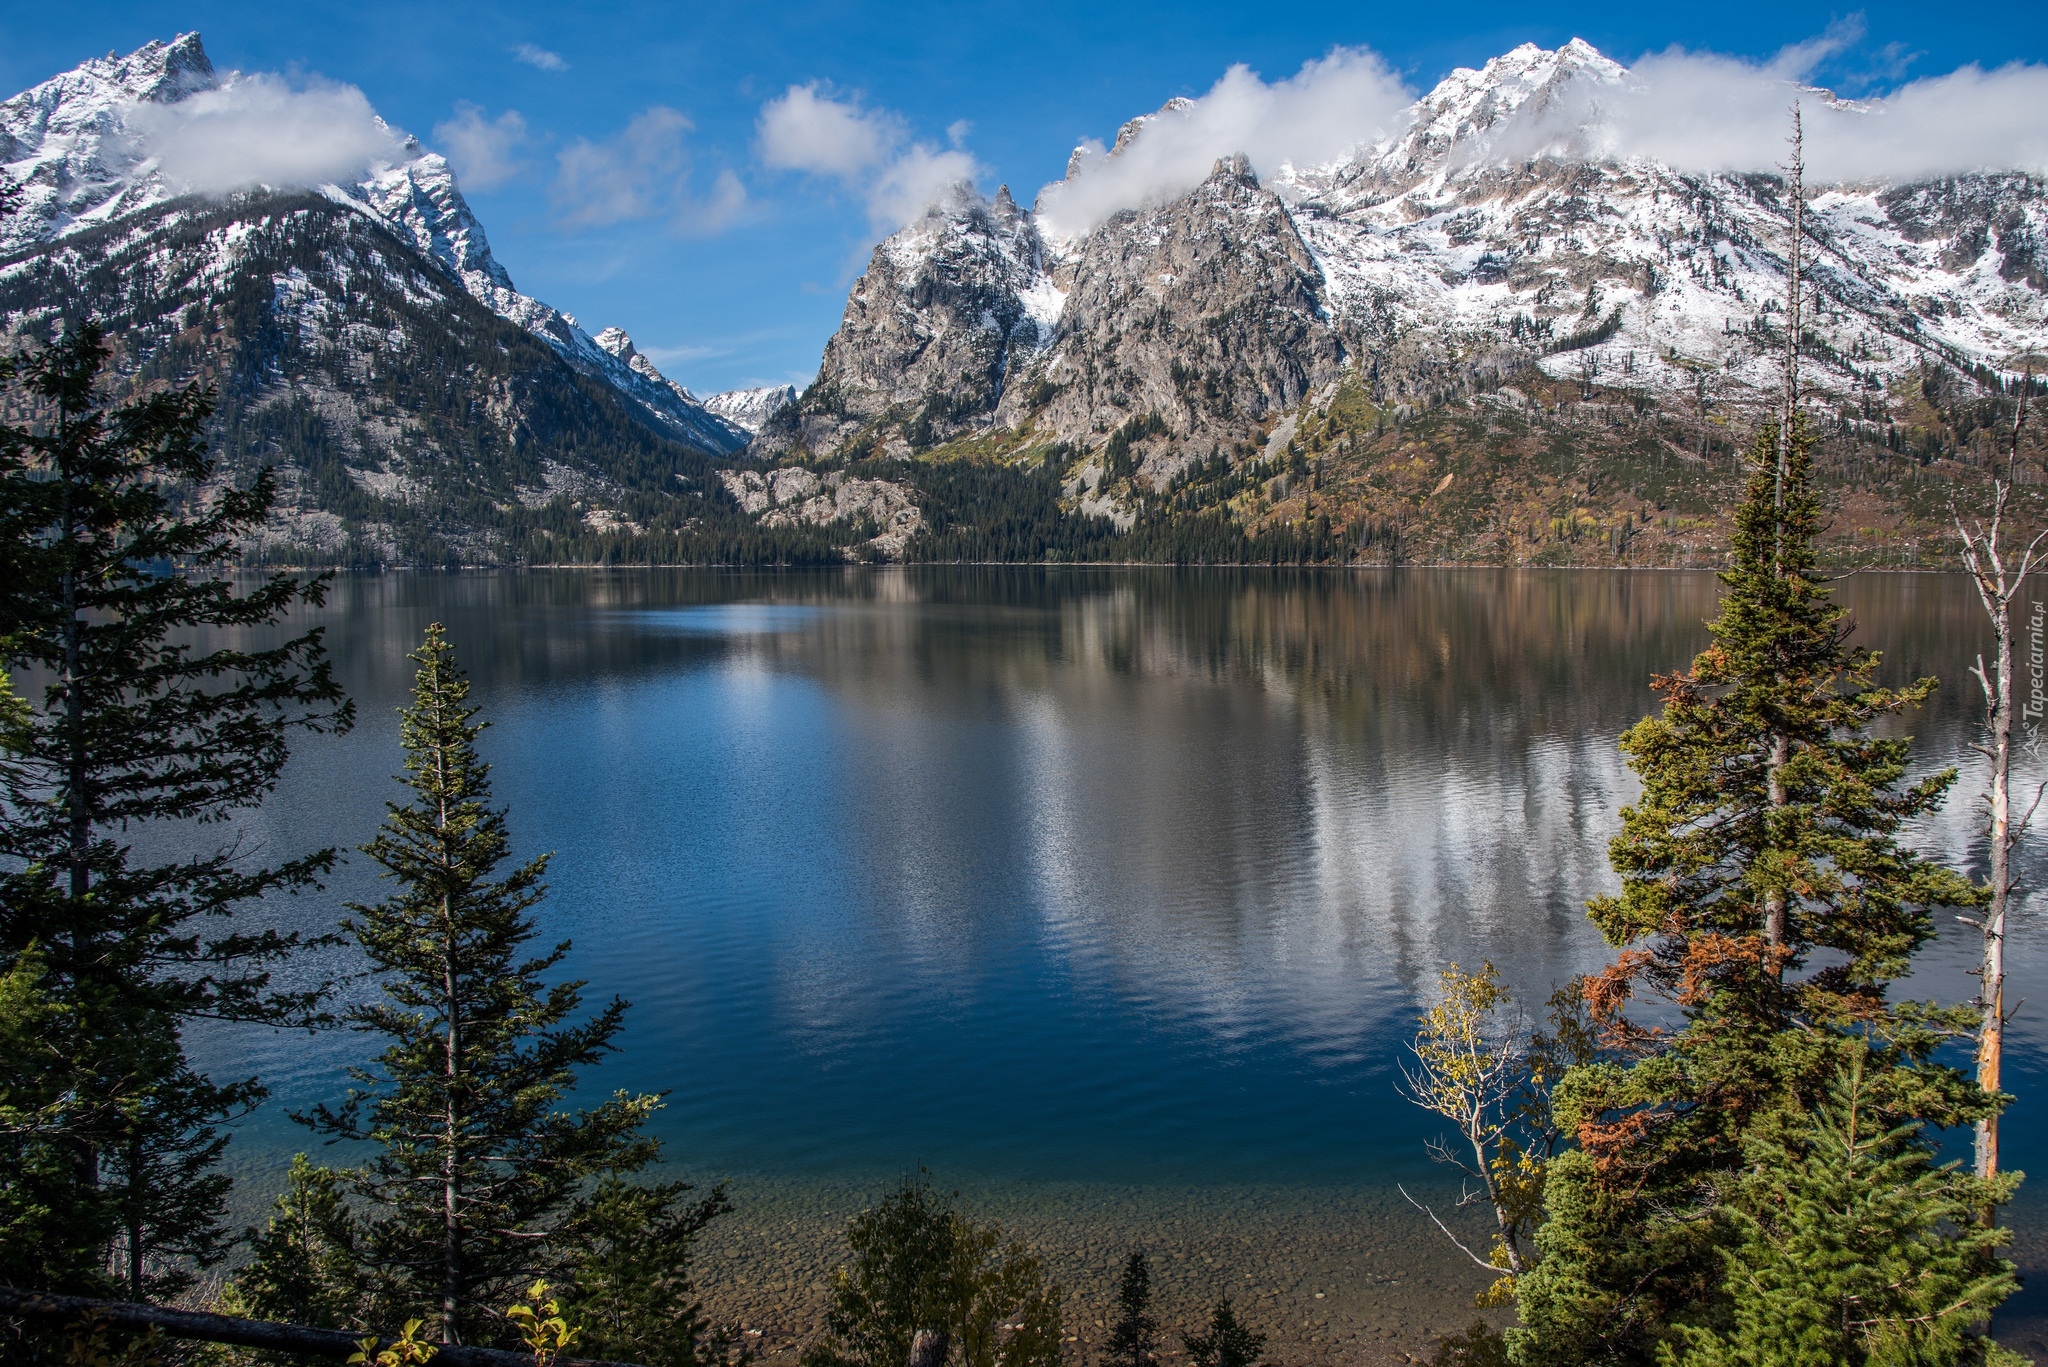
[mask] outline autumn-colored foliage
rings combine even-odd
[[[1584,989],[1607,1056],[1566,1075],[1552,1103],[1579,1146],[1551,1163],[1534,1267],[1520,1279],[1514,1353],[1522,1363],[1655,1362],[1679,1325],[1711,1323],[1728,1312],[1724,1259],[1731,1226],[1711,1216],[1733,1196],[1760,1143],[1799,1146],[1808,1123],[1852,1058],[1863,1071],[1862,1102],[1883,1125],[1968,1123],[1988,1104],[1965,1074],[1931,1059],[1939,1043],[1971,1028],[1967,1013],[1890,996],[1945,909],[1973,905],[1981,895],[1965,878],[1902,843],[1903,826],[1941,804],[1955,773],[1909,778],[1909,740],[1878,726],[1924,702],[1936,682],[1881,686],[1879,655],[1851,641],[1852,625],[1814,565],[1821,510],[1811,482],[1811,436],[1799,423],[1782,464],[1775,430],[1759,434],[1712,642],[1687,671],[1655,679],[1661,710],[1627,731],[1621,744],[1644,787],[1609,850],[1621,891],[1590,903],[1590,915],[1620,956]]]

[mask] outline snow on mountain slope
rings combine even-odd
[[[124,57],[110,53],[0,103],[0,168],[26,188],[22,210],[0,228],[0,272],[15,268],[47,244],[181,199],[190,192],[163,165],[163,110],[195,97],[226,98],[252,78],[216,73],[196,32],[151,42]],[[625,394],[672,436],[717,454],[742,446],[746,433],[706,412],[687,391],[597,343],[572,317],[520,292],[495,257],[446,160],[386,126],[363,108],[378,136],[358,141],[371,152],[350,174],[314,186],[335,203],[389,226],[493,312],[545,341],[578,368],[600,378]]]
[[[1060,183],[995,233],[966,190],[878,247],[825,354],[819,380],[758,442],[763,452],[860,440],[881,451],[983,427],[1022,429],[1094,450],[1133,419],[1164,423],[1155,470],[1170,474],[1194,447],[1256,438],[1276,413],[1327,382],[1334,356],[1386,397],[1425,395],[1532,362],[1553,376],[1740,403],[1775,390],[1791,215],[1780,176],[1683,170],[1627,151],[1651,88],[1633,72],[1577,39],[1551,51],[1528,43],[1475,69],[1457,69],[1385,128],[1361,127],[1353,151],[1318,165],[1277,164],[1262,178],[1228,154],[1201,185],[1130,175],[1142,198],[1068,236],[1048,224],[1067,187],[1112,171],[1155,135],[1182,149],[1204,124],[1202,102],[1178,99],[1124,124],[1111,148],[1084,142]],[[1808,184],[1805,220],[1812,291],[1804,354],[1814,401],[1852,404],[1930,360],[2007,371],[2048,363],[2048,185],[2039,174],[2003,171],[1904,184]],[[1876,116],[1821,91],[1805,92],[1808,107],[1838,119]]]
[[[785,384],[727,391],[709,396],[702,402],[708,411],[751,434],[756,433],[769,419],[796,400],[797,392],[794,386]]]
[[[1641,157],[1615,157],[1602,99],[1631,81],[1627,70],[1577,39],[1552,52],[1527,44],[1477,69],[1456,70],[1417,104],[1402,135],[1331,166],[1290,170],[1272,179],[1317,258],[1336,314],[1432,339],[1447,353],[1478,343],[1530,343],[1547,370],[1669,390],[1690,389],[1704,370],[1734,389],[1769,389],[1777,363],[1766,333],[1755,325],[1782,298],[1790,215],[1777,177],[1684,173]],[[2048,343],[2038,246],[2048,234],[2048,199],[2040,178],[2017,173],[1953,178],[1924,187],[1830,186],[1809,194],[1806,219],[1815,283],[1813,377],[1822,386],[1848,392],[1918,365],[1924,356],[2013,370]],[[1968,209],[1944,216],[1923,206],[1960,203]]]

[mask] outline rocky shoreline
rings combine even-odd
[[[1116,1274],[1129,1251],[1142,1248],[1152,1261],[1165,1365],[1186,1363],[1179,1332],[1199,1326],[1217,1297],[1229,1293],[1247,1324],[1268,1335],[1266,1361],[1286,1367],[1368,1367],[1430,1362],[1438,1339],[1481,1318],[1503,1323],[1504,1312],[1475,1310],[1472,1299],[1486,1282],[1392,1187],[1131,1187],[1062,1183],[961,1184],[971,1210],[1037,1251],[1066,1292],[1067,1358],[1076,1365],[1096,1362],[1105,1338]],[[885,1182],[741,1178],[728,1185],[736,1210],[708,1231],[699,1259],[699,1285],[708,1314],[721,1323],[739,1323],[763,1367],[792,1367],[822,1327],[828,1278],[845,1257],[844,1220],[877,1200]],[[2048,1293],[2016,1298],[2000,1316],[1999,1338],[2010,1347],[2048,1362]],[[2038,1285],[2048,1271],[2048,1207],[2020,1211],[2014,1257]]]

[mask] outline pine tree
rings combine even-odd
[[[658,1157],[658,1143],[641,1132],[659,1097],[618,1095],[589,1110],[558,1109],[579,1073],[611,1050],[627,1005],[616,998],[579,1023],[582,982],[545,982],[571,948],[566,941],[528,958],[547,855],[497,874],[511,852],[505,812],[490,805],[489,769],[474,747],[483,728],[444,633],[437,623],[411,658],[418,664],[413,703],[401,713],[410,801],[390,804],[383,831],[365,848],[398,888],[376,905],[352,905],[345,925],[381,981],[383,998],[346,1013],[351,1028],[389,1041],[372,1066],[350,1070],[356,1084],[337,1107],[318,1106],[300,1118],[327,1137],[375,1146],[371,1157],[342,1176],[343,1186],[359,1205],[352,1230],[325,1242],[348,1245],[366,1277],[365,1300],[388,1323],[423,1313],[436,1318],[442,1343],[508,1341],[497,1312],[537,1279],[569,1284],[579,1260],[579,1243],[602,1233],[605,1208],[591,1204],[591,1183],[641,1170]],[[685,1187],[661,1188],[663,1207]]]
[[[1149,1263],[1143,1251],[1134,1251],[1128,1258],[1120,1278],[1117,1296],[1118,1316],[1105,1347],[1104,1367],[1156,1367],[1158,1321],[1150,1312],[1152,1295]]]
[[[735,1331],[710,1324],[697,1297],[691,1277],[692,1255],[698,1236],[716,1217],[732,1209],[721,1187],[692,1201],[690,1184],[682,1182],[638,1183],[611,1174],[600,1181],[573,1225],[570,1236],[572,1283],[562,1294],[581,1333],[578,1350],[588,1356],[645,1364],[649,1367],[696,1367],[705,1362],[724,1362],[730,1355]]]
[[[1226,1295],[1215,1307],[1206,1333],[1199,1335],[1183,1335],[1183,1343],[1195,1367],[1258,1367],[1267,1337],[1252,1331],[1238,1320],[1231,1300]]]
[[[137,863],[130,840],[138,826],[216,822],[255,804],[276,785],[292,730],[345,730],[353,714],[331,674],[318,628],[259,649],[239,641],[322,599],[322,581],[273,576],[246,588],[227,573],[274,501],[275,482],[266,470],[248,488],[218,487],[203,438],[213,396],[198,384],[172,388],[117,407],[101,393],[109,346],[90,325],[1,370],[14,423],[0,424],[0,667],[29,666],[46,680],[36,704],[14,722],[14,757],[0,778],[0,952],[12,964],[34,948],[51,1005],[44,1041],[95,1103],[62,1132],[71,1191],[56,1191],[57,1168],[37,1161],[0,1179],[38,1184],[15,1208],[45,1210],[54,1227],[27,1240],[95,1244],[129,1296],[164,1294],[222,1251],[219,1124],[262,1093],[255,1079],[217,1085],[185,1065],[179,1029],[189,1017],[283,1025],[308,1024],[321,992],[278,990],[270,974],[299,942],[246,915],[261,897],[313,888],[334,857],[328,850],[270,868],[248,867],[232,847],[157,864]],[[62,1256],[26,1283],[61,1290],[102,1290],[99,1276]]]
[[[804,1367],[902,1367],[906,1363],[950,1363],[960,1367],[1059,1367],[1061,1338],[1060,1289],[1046,1282],[1039,1260],[1018,1243],[1005,1241],[999,1228],[970,1220],[954,1203],[933,1192],[927,1180],[906,1180],[874,1209],[851,1218],[846,1229],[852,1260],[832,1277],[826,1336],[803,1355]]]
[[[1976,1336],[1976,1326],[2017,1287],[2014,1269],[1996,1251],[2010,1240],[2010,1232],[1982,1227],[1974,1218],[1979,1207],[2009,1198],[2012,1178],[1986,1183],[1950,1164],[1938,1166],[1919,1123],[1890,1124],[1870,1094],[1861,1057],[1837,1079],[1806,1132],[1787,1140],[1767,1136],[1752,1144],[1745,1176],[1735,1198],[1714,1213],[1731,1237],[1721,1252],[1723,1315],[1710,1325],[1680,1325],[1675,1342],[1661,1345],[1660,1359],[1693,1367],[1865,1367],[1866,1363],[1940,1367],[2012,1359]]]
[[[1623,887],[1588,908],[1619,956],[1586,990],[1615,1059],[1570,1070],[1552,1103],[1578,1147],[1550,1164],[1537,1264],[1518,1286],[1514,1352],[1522,1363],[1650,1362],[1675,1324],[1712,1322],[1726,1311],[1721,1258],[1728,1232],[1705,1215],[1736,1191],[1753,1146],[1795,1133],[1849,1058],[1867,1055],[1869,1103],[1892,1123],[1968,1124],[1987,1104],[1964,1074],[1929,1060],[1939,1042],[1969,1028],[1967,1013],[1891,999],[1889,989],[1934,934],[1934,910],[1974,904],[1979,895],[1961,876],[1899,843],[1903,824],[1936,808],[1955,777],[1952,771],[1907,781],[1908,740],[1872,734],[1875,726],[1925,700],[1933,680],[1891,690],[1875,685],[1878,656],[1848,643],[1849,625],[1813,564],[1821,513],[1811,482],[1811,438],[1801,420],[1784,454],[1770,429],[1759,435],[1712,643],[1687,672],[1655,681],[1665,707],[1626,732],[1622,745],[1644,785],[1609,853]],[[1683,1026],[1660,1029],[1633,1022],[1626,1009],[1639,994],[1674,1005]]]
[[[348,1206],[343,1173],[313,1164],[302,1154],[294,1156],[284,1191],[276,1198],[266,1228],[245,1235],[253,1257],[224,1289],[221,1305],[226,1312],[260,1319],[320,1328],[380,1331],[389,1326],[373,1319],[374,1311],[365,1293],[369,1281],[359,1251],[360,1232],[356,1215]]]

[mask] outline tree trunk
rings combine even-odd
[[[1788,932],[1787,900],[1783,889],[1774,889],[1766,895],[1763,925],[1763,935],[1766,945],[1774,954],[1768,970],[1774,980],[1782,981],[1783,964],[1775,954],[1786,943]],[[1781,773],[1789,760],[1789,742],[1783,735],[1774,735],[1771,739],[1766,771],[1768,803],[1773,810],[1784,807],[1788,800]],[[1765,840],[1772,838],[1767,831]]]
[[[907,1367],[943,1367],[950,1348],[950,1335],[946,1330],[920,1329],[915,1334],[908,1356]]]
[[[443,1277],[442,1336],[444,1344],[460,1343],[459,1317],[465,1298],[461,1219],[461,1117],[458,1099],[462,1073],[461,1005],[456,930],[451,902],[445,892],[441,901],[444,1011],[447,1024],[444,1087],[445,1126],[443,1174]],[[451,822],[448,802],[449,782],[445,729],[441,726],[442,744],[436,752],[437,824],[444,868],[453,864],[448,855],[448,834]],[[441,678],[436,677],[434,695],[437,714],[442,706]]]
[[[2010,597],[2002,597],[1993,616],[1996,682],[1989,708],[1991,770],[1989,795],[1991,812],[1990,901],[1984,918],[1981,993],[1983,1008],[1976,1059],[1978,1084],[1985,1092],[1999,1092],[2002,1055],[2005,920],[2012,882],[2010,859],[2012,840],[2009,788],[2012,732],[2012,643]],[[1974,1127],[1975,1171],[1980,1178],[1994,1176],[1999,1168],[1998,1117],[1994,1114],[1979,1120]]]
[[[447,1037],[444,1082],[445,1126],[443,1172],[443,1270],[442,1343],[461,1343],[458,1321],[463,1297],[460,1213],[461,1175],[458,1151],[461,1124],[456,1095],[460,1077],[460,1036],[452,920],[444,898],[444,1001],[447,1014]]]

